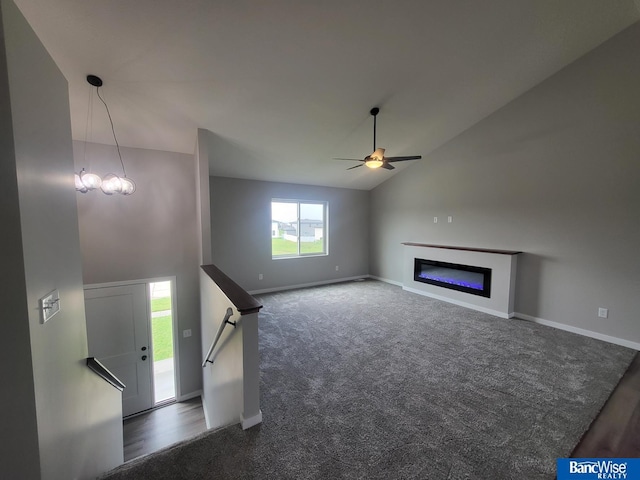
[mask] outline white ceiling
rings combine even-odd
[[[346,172],[354,163],[337,161],[331,157],[362,158],[372,152],[372,119],[369,108],[379,106],[377,146],[387,148],[386,155],[425,155],[639,19],[638,0],[324,0],[320,1],[292,0],[134,0],[15,0],[69,82],[73,139],[113,144],[106,116],[95,102],[91,136],[86,133],[88,102],[91,87],[85,81],[86,73],[96,74],[104,79],[103,93],[113,116],[119,143],[128,146],[187,153],[194,153],[197,128],[208,129],[217,136],[216,157],[210,168],[214,175],[365,189],[372,188],[414,162],[406,162],[393,172],[360,168]]]

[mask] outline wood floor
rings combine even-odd
[[[640,457],[640,354],[637,354],[627,371],[599,414],[572,453],[572,458],[597,458],[601,457],[634,458]],[[129,419],[124,421],[124,457],[125,461],[147,454],[204,432],[206,428],[201,399],[198,397],[187,401],[172,404]]]
[[[200,396],[186,401],[171,404],[131,418],[124,420],[123,425],[124,447],[124,458],[125,462],[143,455],[154,452],[162,448],[197,435],[205,431],[206,427]]]
[[[574,450],[571,456],[575,458],[640,458],[640,354],[636,354],[635,358],[600,413]]]

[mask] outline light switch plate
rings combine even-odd
[[[59,292],[57,289],[42,297],[39,301],[39,308],[41,313],[40,320],[42,324],[43,324],[49,320],[60,311],[60,303]]]

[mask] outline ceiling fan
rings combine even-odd
[[[333,158],[336,160],[340,160],[359,161],[363,163],[354,166],[347,169],[348,170],[354,169],[365,165],[370,168],[375,169],[381,167],[388,170],[396,169],[391,163],[394,162],[404,161],[421,159],[421,156],[409,156],[387,157],[384,156],[385,149],[381,148],[376,148],[376,118],[380,110],[379,108],[375,107],[370,110],[370,114],[374,117],[373,146],[374,152],[363,159]]]

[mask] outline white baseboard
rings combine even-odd
[[[181,395],[175,399],[177,402],[181,402],[189,400],[193,398],[200,397],[202,397],[202,390],[196,390],[198,391],[191,392],[187,394]]]
[[[240,422],[243,430],[246,430],[252,427],[261,423],[262,423],[262,412],[260,409],[257,414],[252,416],[248,418],[244,418],[243,414],[240,415]]]
[[[492,315],[502,318],[508,319],[514,316],[514,313],[507,313],[498,311],[480,306],[457,300],[431,293],[409,287],[403,286],[403,290],[413,293],[437,299],[460,306]]]
[[[202,403],[205,423],[207,430],[216,430],[224,428],[231,425],[237,425],[238,422],[237,417],[233,420],[226,424],[218,425],[214,428],[212,428],[212,424],[209,417],[208,413],[208,409],[205,401],[205,397],[202,395]],[[242,421],[242,414],[240,417],[240,421]],[[261,410],[260,413],[261,416]]]
[[[515,317],[543,325],[574,333],[629,348],[640,351],[640,343],[627,340],[572,326],[544,319],[521,313],[516,312]]]
[[[381,277],[376,276],[372,275],[369,275],[369,279],[370,278],[387,283],[397,286],[401,287],[404,285],[400,282],[399,282]]]
[[[211,429],[211,423],[208,416],[208,411],[204,395],[202,397],[203,414],[204,412],[205,423],[207,430]]]
[[[360,279],[367,278],[370,276],[368,275],[359,275],[361,276],[346,277],[335,279],[301,284],[271,288],[255,290],[248,291],[249,294],[252,295],[282,291],[311,287],[330,284],[338,283]]]

